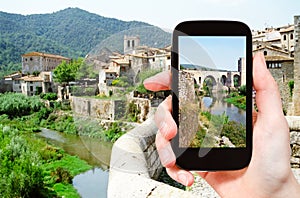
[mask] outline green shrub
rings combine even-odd
[[[40,101],[39,97],[35,96],[28,97],[22,94],[16,93],[7,93],[3,94],[0,94],[0,114],[7,114],[11,119],[17,117],[21,117],[25,115],[29,115],[35,112],[38,112],[45,105]]]
[[[240,95],[246,96],[246,85],[242,85],[239,89]]]
[[[41,96],[40,97],[45,100],[57,100],[57,94],[55,93],[44,93],[46,94],[43,93],[39,95]]]
[[[112,142],[114,142],[126,132],[123,132],[121,126],[120,128],[120,123],[115,122],[113,123],[112,124],[110,128],[109,126],[109,129],[104,132],[106,139]]]
[[[38,153],[32,149],[29,142],[20,135],[18,131],[6,126],[0,126],[0,168],[0,197],[41,197],[41,193],[44,188],[42,169],[40,168],[41,160]]]
[[[228,123],[224,124],[221,135],[224,136],[228,137],[233,144],[237,147],[242,147],[246,145],[246,131],[245,126],[240,123],[233,121],[229,121]]]
[[[288,86],[289,86],[290,96],[294,95],[293,94],[294,84],[294,80],[290,80],[292,81],[289,81]]]

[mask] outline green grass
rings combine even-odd
[[[67,198],[78,198],[81,196],[78,193],[71,184],[66,184],[58,183],[54,185],[53,188],[57,193],[59,197],[65,196],[63,197]]]
[[[235,105],[237,107],[241,109],[246,110],[246,96],[235,96],[233,97],[232,97],[224,99],[224,101]]]
[[[69,171],[70,172],[72,176],[74,176],[81,173],[86,171],[92,168],[92,166],[88,165],[87,162],[84,161],[80,159],[76,156],[73,156],[65,154],[65,155],[62,159],[54,161],[50,163],[46,164],[43,165],[44,170],[47,171],[52,171],[56,169],[57,167],[61,167]]]

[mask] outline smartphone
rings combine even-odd
[[[176,157],[176,165],[184,169],[191,170],[213,171],[226,170],[235,170],[244,168],[249,164],[252,153],[252,40],[251,31],[247,25],[241,22],[233,21],[186,21],[177,25],[173,33],[171,58],[172,88],[172,114],[177,126],[177,135],[171,140],[171,144]]]

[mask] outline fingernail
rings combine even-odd
[[[184,173],[180,173],[178,176],[178,178],[181,184],[185,185],[186,187],[188,185],[188,181],[187,177]]]

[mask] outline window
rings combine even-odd
[[[264,51],[264,56],[268,55],[267,54],[267,51]]]
[[[290,34],[290,39],[293,40],[293,34]]]
[[[132,42],[132,46],[134,49],[135,44],[133,39]]]
[[[130,41],[128,39],[127,43],[127,47],[130,47]]]
[[[34,58],[30,57],[30,61],[33,61],[33,59]]]
[[[283,38],[283,40],[286,40],[286,35],[284,35]]]
[[[32,93],[33,89],[33,86],[30,86],[30,90]]]

